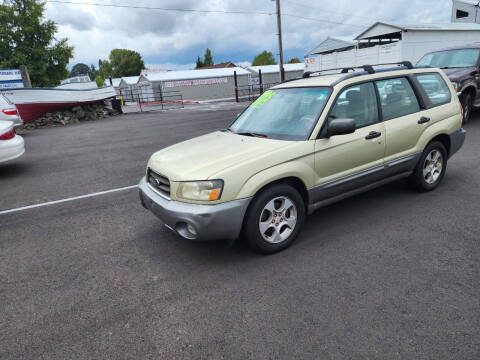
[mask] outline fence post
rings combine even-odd
[[[160,100],[162,111],[164,108],[163,99],[162,84],[161,82],[159,85],[159,90]]]
[[[140,111],[142,112],[142,107],[140,97],[140,96],[137,92],[137,97],[138,103],[140,107]]]
[[[237,75],[236,71],[234,71],[234,75],[235,91],[235,98],[237,103],[239,102],[238,91]]]
[[[263,86],[262,73],[260,68],[259,71],[259,84],[260,96],[263,92]]]

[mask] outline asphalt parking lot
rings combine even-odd
[[[450,160],[444,181],[436,191],[424,194],[412,193],[403,182],[394,183],[319,210],[308,219],[305,230],[291,249],[268,257],[256,254],[240,242],[232,245],[223,242],[191,243],[172,234],[152,214],[141,208],[136,188],[103,195],[0,215],[0,359],[78,358],[83,359],[395,359],[480,359],[480,114],[466,125],[467,139],[463,148]],[[0,211],[134,185],[142,177],[148,156],[162,147],[227,126],[240,109],[221,108],[214,110],[177,110],[121,116],[73,126],[31,131],[24,135],[28,151],[21,159],[0,166]]]

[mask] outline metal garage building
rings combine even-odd
[[[466,23],[426,24],[418,24],[412,25],[377,22],[355,37],[355,46],[351,49],[345,48],[345,43],[341,42],[331,43],[329,47],[325,46],[325,50],[321,50],[323,42],[317,46],[321,51],[307,53],[305,59],[306,67],[305,71],[316,71],[331,68],[404,61],[410,61],[415,64],[425,53],[448,47],[466,44],[480,40],[480,24]]]
[[[266,65],[262,66],[250,66],[246,68],[252,73],[252,84],[257,85],[259,73],[261,70],[262,78],[262,82],[268,89],[268,85],[280,83],[280,76],[279,65]],[[295,63],[293,64],[284,64],[285,80],[288,80],[297,78],[301,78],[303,74],[305,65],[302,63]]]
[[[178,71],[172,71],[161,73],[150,73],[144,75],[144,81],[148,80],[155,95],[155,100],[161,100],[169,96],[169,94],[181,94],[184,100],[200,100],[215,99],[232,98],[234,95],[235,84],[234,79],[234,71],[237,75],[238,87],[248,86],[251,73],[243,68],[237,67],[229,68],[205,69]]]
[[[136,76],[122,77],[119,83],[118,88],[125,102],[126,101],[137,101],[138,86],[137,85],[141,76],[140,74],[140,76]]]

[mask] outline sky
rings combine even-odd
[[[70,67],[79,62],[98,65],[98,59],[106,59],[113,48],[124,48],[134,50],[141,54],[147,67],[157,69],[192,69],[198,54],[202,57],[207,47],[211,49],[215,63],[230,61],[242,66],[247,66],[257,54],[264,50],[272,51],[278,62],[278,44],[275,1],[267,0],[70,0],[81,4],[56,3],[47,1],[45,17],[56,22],[58,26],[57,40],[66,37],[75,48]],[[303,60],[303,55],[328,36],[352,39],[376,21],[385,21],[410,24],[415,23],[444,23],[450,21],[452,0],[281,0],[284,62],[295,56]],[[242,14],[211,13],[106,7],[86,5],[92,3],[182,9],[223,11],[245,11],[253,13]]]

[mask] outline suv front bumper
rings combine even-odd
[[[251,198],[240,199],[218,204],[209,205],[195,204],[171,200],[157,193],[147,182],[144,176],[138,185],[141,204],[153,213],[169,228],[184,238],[191,240],[217,240],[222,239],[229,240],[239,238],[244,216]],[[193,227],[196,233],[189,231]]]

